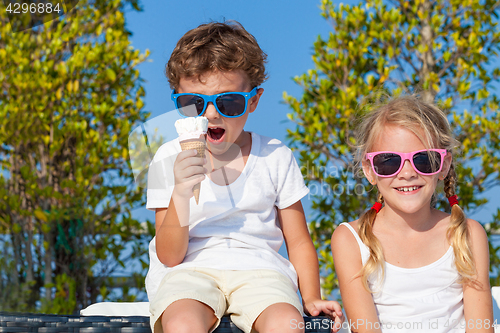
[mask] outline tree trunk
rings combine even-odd
[[[422,86],[422,98],[424,102],[429,103],[434,103],[437,93],[432,86],[431,83],[428,88],[424,89],[423,85],[430,80],[430,74],[433,70],[435,65],[435,58],[433,52],[433,45],[434,35],[429,21],[430,17],[432,3],[429,1],[424,1],[421,6],[424,17],[422,21],[421,31],[422,41],[422,45],[425,52],[421,56],[422,64],[421,69],[419,75]]]
[[[52,274],[53,274],[52,269],[52,252],[53,244],[52,240],[51,231],[46,232],[43,236],[48,245],[45,249],[44,256],[44,284],[46,289],[45,292],[45,298],[47,302],[52,302],[52,292],[51,288],[47,287],[49,285],[53,283]]]

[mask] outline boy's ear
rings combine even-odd
[[[363,172],[365,176],[370,183],[370,184],[375,185],[376,183],[376,177],[371,167],[371,165],[369,161],[367,160],[363,160],[362,162],[362,166]]]
[[[263,87],[256,90],[258,91],[257,92],[256,95],[252,97],[249,101],[248,108],[248,112],[251,113],[255,110],[262,95],[264,91]]]

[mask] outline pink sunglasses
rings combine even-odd
[[[426,150],[420,150],[407,153],[394,152],[390,151],[371,152],[366,154],[365,159],[369,160],[375,174],[380,177],[390,177],[399,173],[403,167],[406,160],[409,160],[415,171],[420,174],[425,175],[433,175],[439,173],[441,170],[443,165],[444,157],[447,153],[446,149],[430,149]]]

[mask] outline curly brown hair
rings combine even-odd
[[[177,90],[180,78],[197,76],[199,80],[202,74],[216,70],[227,72],[235,70],[242,70],[248,77],[249,82],[252,88],[260,85],[268,78],[264,68],[267,56],[262,50],[253,36],[245,30],[238,21],[227,21],[225,22],[213,22],[201,25],[187,32],[178,42],[166,66],[165,70],[171,89]]]

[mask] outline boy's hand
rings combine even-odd
[[[174,167],[175,184],[174,191],[179,196],[188,199],[193,196],[193,186],[199,183],[205,179],[205,169],[203,166],[205,159],[201,157],[196,157],[197,153],[195,149],[180,152],[175,160]]]
[[[304,309],[306,313],[312,316],[318,316],[322,312],[328,316],[335,323],[332,323],[332,332],[337,332],[341,329],[344,318],[341,307],[339,303],[335,301],[329,301],[318,299],[304,304]]]

